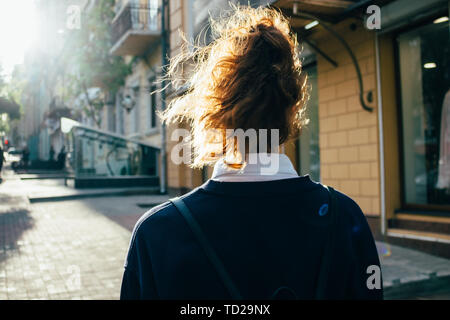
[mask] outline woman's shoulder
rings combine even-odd
[[[137,268],[135,266],[140,264],[138,256],[149,254],[148,250],[151,248],[153,250],[167,246],[171,246],[170,242],[174,240],[174,235],[181,236],[183,233],[183,222],[176,209],[170,201],[166,201],[148,210],[142,215],[134,226],[131,237],[130,244],[125,264],[125,267]]]
[[[353,198],[345,193],[339,189],[334,189],[337,195],[338,202],[337,204],[340,208],[349,210],[353,212],[354,211],[358,213],[362,213],[362,209],[361,208]]]
[[[341,221],[346,224],[354,230],[361,229],[361,226],[367,224],[367,220],[365,215],[359,204],[350,196],[346,194],[338,189],[335,189],[337,201],[337,209],[336,211],[340,216]]]
[[[341,231],[347,230],[353,234],[363,231],[368,231],[368,224],[367,219],[365,214],[358,203],[353,198],[342,191],[338,188],[333,187],[336,197],[336,212],[339,216]],[[316,182],[320,187],[322,195],[319,199],[328,198],[328,202],[330,201],[328,192],[327,187],[329,186]]]
[[[357,243],[356,247],[360,247],[366,245],[373,249],[374,247],[374,238],[366,215],[356,201],[344,193],[336,189],[337,197],[337,212],[340,216],[338,220],[340,221],[339,230],[355,243]]]
[[[141,228],[144,228],[151,224],[164,222],[166,220],[174,213],[175,208],[172,206],[170,201],[166,201],[158,205],[145,212],[139,219],[136,224],[134,228],[134,232]]]
[[[170,224],[173,220],[177,218],[177,212],[175,208],[170,201],[166,201],[152,208],[143,214],[139,219],[135,225],[133,230],[133,234],[140,233],[147,231],[151,229],[157,229],[161,227],[165,227],[164,225]]]
[[[152,208],[143,214],[139,219],[135,225],[133,231],[133,238],[136,234],[140,234],[145,233],[148,237],[151,233],[153,237],[154,236],[162,232],[166,233],[170,232],[177,231],[176,229],[182,228],[184,227],[182,218],[175,206],[170,202],[172,201],[168,200]],[[184,199],[188,197],[195,196],[195,188],[194,190],[180,197],[180,198]]]

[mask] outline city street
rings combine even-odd
[[[450,300],[450,40],[450,1],[367,0],[177,0],[4,0],[0,2],[0,240],[0,300],[119,300],[125,260],[135,225],[145,213],[173,197],[191,192],[188,204],[217,253],[210,265],[203,263],[202,241],[196,244],[181,235],[189,230],[189,215],[179,206],[177,219],[188,218],[187,225],[155,214],[143,234],[145,245],[138,248],[136,268],[143,272],[130,276],[130,297],[212,297],[216,288],[205,276],[220,259],[232,280],[224,286],[246,298],[273,291],[278,295],[309,297],[320,287],[323,261],[331,261],[328,286],[330,297],[350,297],[356,300],[373,295],[386,300]],[[326,236],[333,245],[332,260],[321,252]],[[316,185],[331,186],[329,199]]]
[[[26,190],[26,182],[22,181],[9,170],[3,176],[3,181],[0,187],[0,300],[9,299],[118,299],[124,260],[130,240],[131,231],[139,216],[148,209],[144,208],[148,202],[148,196],[139,196],[92,198],[76,200],[36,203],[30,204],[21,191]],[[38,189],[37,180],[32,183]]]

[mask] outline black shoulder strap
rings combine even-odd
[[[319,272],[318,280],[318,284],[316,290],[316,299],[322,300],[327,298],[327,292],[326,292],[328,280],[329,275],[333,257],[335,240],[335,235],[337,227],[338,221],[337,199],[335,190],[329,186],[325,186],[328,191],[330,199],[330,205],[329,203],[328,213],[331,217],[330,230],[329,237],[326,245]]]
[[[185,219],[200,245],[204,251],[206,255],[214,267],[219,276],[230,295],[233,299],[242,300],[242,296],[226,270],[224,265],[207,239],[205,235],[200,226],[193,216],[191,212],[182,199],[177,197],[170,200]]]
[[[224,285],[233,299],[242,300],[242,296],[226,270],[222,262],[210,244],[200,226],[193,216],[191,212],[182,199],[177,197],[170,200],[185,219],[188,225],[221,279]],[[327,298],[326,292],[329,274],[333,257],[334,247],[334,239],[338,222],[337,203],[336,193],[332,187],[326,186],[330,197],[330,202],[328,210],[328,213],[331,217],[330,232],[320,267],[316,292],[316,298],[321,300]]]

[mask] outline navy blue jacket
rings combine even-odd
[[[296,178],[259,182],[221,182],[210,180],[182,197],[201,227],[245,299],[268,299],[280,286],[287,286],[293,290],[298,299],[313,299],[317,282],[319,268],[329,229],[329,216],[321,207],[329,202],[328,192],[324,186],[311,180],[308,175]],[[121,299],[230,299],[229,294],[183,218],[172,203],[165,202],[144,214],[135,226],[126,260],[121,290]],[[375,243],[365,217],[356,203],[344,194],[338,192],[339,222],[332,268],[329,275],[329,299],[382,299],[382,289],[369,289],[366,284],[369,276],[366,269],[372,265],[380,266]]]

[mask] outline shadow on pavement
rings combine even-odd
[[[153,207],[167,201],[168,197],[164,195],[163,196],[157,195],[134,195],[132,196],[104,197],[90,198],[75,200],[94,211],[106,217],[129,231],[133,231],[134,228],[138,220],[148,211]]]
[[[25,231],[32,228],[34,224],[33,218],[30,215],[29,210],[23,209],[19,209],[15,211],[13,210],[7,212],[1,213],[0,211],[0,263],[8,259],[12,255],[19,249],[19,242],[22,236]]]

